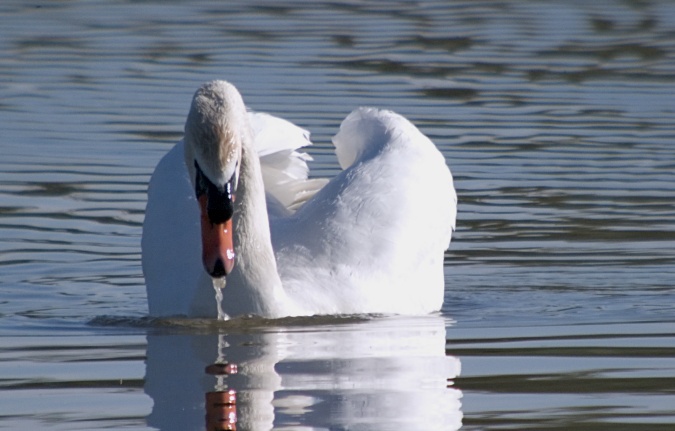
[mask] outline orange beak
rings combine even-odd
[[[198,197],[201,215],[202,253],[202,258],[205,269],[212,277],[222,277],[230,274],[234,266],[234,260],[235,256],[233,243],[232,228],[232,220],[231,218],[221,223],[212,223],[209,218],[207,209],[208,201],[208,196],[204,194]]]

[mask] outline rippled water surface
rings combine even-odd
[[[239,429],[490,429],[665,430],[675,426],[675,96],[675,3],[668,1],[401,1],[269,2],[7,1],[0,6],[0,429],[206,429],[205,416],[226,417],[236,411]],[[252,108],[281,116],[313,131],[314,175],[333,175],[339,168],[329,141],[343,118],[357,105],[388,107],[408,117],[437,143],[453,171],[460,200],[457,231],[446,257],[446,300],[441,315],[407,319],[374,317],[285,320],[274,322],[246,319],[225,323],[148,320],[140,261],[140,238],[147,180],[159,158],[180,138],[191,95],[200,83],[217,78],[232,80]],[[210,409],[214,395],[236,389],[237,405]],[[204,373],[226,360],[239,366],[227,376]]]

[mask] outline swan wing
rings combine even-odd
[[[424,313],[441,309],[444,291],[443,256],[449,245],[456,218],[457,200],[452,177],[443,156],[433,143],[405,118],[393,112],[361,107],[346,118],[333,140],[340,163],[344,170],[324,186],[291,217],[272,222],[272,237],[281,278],[285,289],[316,312],[329,313],[358,313],[363,312]]]
[[[293,212],[303,203],[317,192],[328,180],[318,178],[310,179],[307,162],[312,160],[308,154],[297,150],[312,145],[309,132],[284,119],[260,112],[249,112],[249,119],[253,130],[255,147],[260,159],[265,189],[268,196],[268,203],[270,215],[287,215]]]

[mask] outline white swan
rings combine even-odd
[[[217,313],[211,276],[227,276],[221,308],[230,315],[253,314],[269,317],[322,314],[365,313],[421,314],[440,310],[444,293],[443,254],[449,245],[455,222],[457,200],[451,175],[444,158],[432,142],[404,118],[392,112],[368,108],[357,109],[345,119],[333,140],[342,171],[329,182],[307,179],[306,156],[294,150],[310,144],[307,132],[285,121],[268,115],[248,113],[237,89],[225,81],[215,81],[203,85],[194,96],[185,127],[185,137],[160,161],[150,181],[142,242],[142,260],[147,289],[150,316],[184,315],[194,317],[215,317]]]

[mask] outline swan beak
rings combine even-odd
[[[202,194],[198,199],[201,212],[202,255],[203,264],[207,273],[213,277],[222,277],[230,274],[233,269],[235,256],[233,243],[232,228],[232,219],[231,217],[224,221],[215,223],[211,222],[208,213],[208,194]]]

